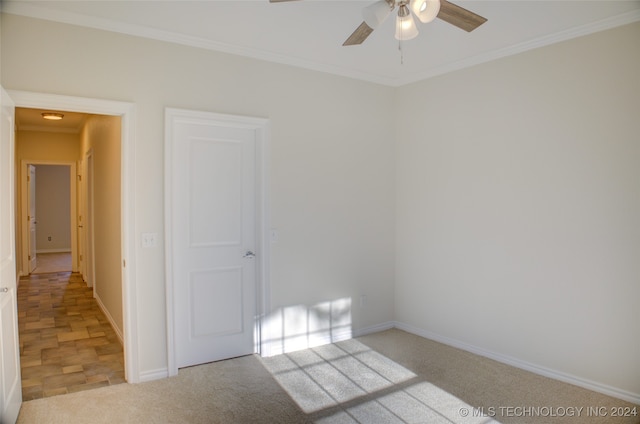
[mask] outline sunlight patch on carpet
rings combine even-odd
[[[318,424],[351,424],[364,423],[371,424],[434,423],[479,424],[498,423],[489,417],[482,416],[474,408],[447,392],[430,383],[419,381],[416,374],[356,340],[352,339],[336,343],[265,358],[261,361],[289,395],[305,413],[310,414]]]

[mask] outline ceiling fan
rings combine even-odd
[[[417,16],[422,23],[432,22],[436,17],[468,32],[472,31],[487,21],[487,19],[468,10],[445,0],[379,0],[363,9],[363,16],[364,20],[342,45],[345,46],[362,44],[373,31],[397,8],[397,14],[395,38],[399,40],[408,40],[417,36],[418,32],[413,15]],[[272,3],[285,2],[295,0],[268,0]]]

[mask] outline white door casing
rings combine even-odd
[[[44,109],[117,116],[121,116],[121,136],[122,184],[121,188],[122,204],[121,226],[122,236],[122,280],[124,335],[125,375],[127,382],[134,383],[160,378],[155,372],[144,373],[140,371],[138,342],[138,311],[136,281],[135,183],[135,137],[136,133],[135,116],[135,107],[133,103],[97,99],[13,90],[9,90],[9,94],[14,101],[17,107]]]
[[[17,313],[17,293],[15,243],[15,225],[14,212],[15,208],[14,149],[14,103],[4,89],[0,88],[0,106],[1,110],[0,133],[0,341],[0,422],[4,424],[12,424],[16,422],[22,400]]]
[[[29,236],[28,239],[28,273],[33,272],[37,265],[36,240],[37,240],[36,227],[37,224],[36,219],[36,169],[34,165],[30,164],[27,167],[27,215]]]
[[[166,229],[169,374],[174,376],[179,368],[254,353],[258,344],[259,324],[258,311],[264,309],[266,270],[265,223],[264,156],[267,133],[267,120],[172,109],[166,109]]]
[[[84,193],[84,203],[83,208],[85,212],[84,217],[84,235],[85,233],[84,243],[85,249],[83,257],[85,264],[85,268],[86,274],[83,276],[88,286],[93,288],[94,297],[95,297],[97,288],[95,285],[95,256],[94,227],[94,167],[93,150],[91,149],[87,152],[85,160],[86,166]]]
[[[77,263],[78,267],[78,271],[84,279],[86,272],[86,263],[84,259],[85,245],[85,240],[84,219],[85,213],[84,209],[85,195],[83,194],[84,186],[83,176],[85,173],[83,168],[84,164],[82,160],[78,160],[76,168],[77,172],[76,197],[77,201],[75,210],[77,215],[77,235],[78,259]]]

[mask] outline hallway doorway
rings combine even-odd
[[[20,222],[29,223],[21,229],[19,223],[16,227],[16,232],[19,238],[18,250],[22,252],[21,258],[18,262],[18,275],[64,271],[78,271],[80,254],[78,247],[77,206],[76,162],[71,160],[64,161],[54,155],[51,159],[40,143],[34,141],[33,136],[25,137],[26,147],[20,145],[21,136],[17,136],[17,156],[20,160],[20,170],[18,199]],[[50,140],[48,132],[37,132],[45,142]],[[15,113],[18,119],[25,113],[25,109],[18,108]],[[16,133],[25,135],[24,131]],[[38,159],[24,159],[24,157]]]
[[[65,110],[116,117],[121,121],[121,126],[117,146],[120,150],[117,155],[119,161],[118,172],[118,181],[122,181],[117,190],[122,190],[118,204],[119,210],[114,214],[120,221],[117,229],[110,232],[118,234],[121,238],[119,259],[113,268],[118,274],[118,279],[122,292],[120,296],[121,314],[120,331],[117,335],[124,347],[124,374],[127,381],[132,382],[141,381],[138,369],[137,325],[137,315],[135,297],[135,247],[133,238],[134,204],[134,166],[133,159],[134,147],[133,143],[134,127],[133,105],[129,103],[27,92],[15,91],[10,91],[10,95],[14,100],[17,107],[30,108],[47,108],[51,110]],[[74,275],[70,273],[69,278],[73,279]]]
[[[129,237],[124,229],[129,221],[129,203],[122,194],[120,181],[127,175],[121,167],[130,151],[123,146],[130,132],[129,106],[120,103],[87,100],[45,95],[13,93],[18,108],[33,105],[59,111],[59,106],[51,107],[51,101],[63,105],[72,102],[74,107],[86,101],[88,112],[69,112],[74,116],[83,116],[81,137],[85,144],[80,147],[72,166],[72,196],[77,196],[78,201],[71,214],[77,221],[71,226],[75,233],[72,237],[76,248],[71,255],[73,272],[44,268],[51,273],[22,275],[19,291],[20,350],[22,361],[23,394],[25,400],[124,382],[128,373],[136,381],[138,372],[130,373],[129,369],[137,370],[136,361],[125,362],[125,353],[137,352],[137,345],[125,350],[127,330],[131,320],[123,278],[129,274],[123,268]],[[83,153],[89,151],[112,162],[102,168],[113,172],[100,178],[108,183],[95,188],[117,198],[117,202],[105,201],[117,205],[117,210],[103,210],[110,215],[98,219],[97,223],[109,227],[102,231],[107,249],[95,249],[104,259],[103,268],[107,269],[105,280],[112,284],[118,297],[106,296],[107,301],[102,301],[83,280],[82,263],[86,256],[87,239],[81,230],[87,220],[86,211],[93,211],[93,203],[89,206],[80,202],[88,200],[86,182],[83,178]],[[86,141],[88,136],[100,139],[101,135],[108,140],[102,140],[98,148]],[[44,159],[60,160],[54,156],[61,151],[51,148],[52,157]],[[87,130],[87,120],[99,121]],[[106,128],[112,130],[107,136],[100,132]],[[96,205],[105,198],[97,196]],[[108,115],[94,113],[104,110]],[[30,128],[36,132],[42,128]],[[113,243],[114,233],[118,239]],[[108,283],[103,286],[108,291]]]
[[[125,367],[122,330],[121,231],[120,207],[121,131],[121,117],[73,112],[57,111],[58,122],[44,124],[46,109],[18,108],[16,112],[16,158],[21,170],[18,190],[21,199],[18,208],[22,217],[19,222],[30,222],[21,228],[23,258],[17,301],[23,401],[121,383],[125,381]],[[97,194],[93,182],[93,161],[95,157],[104,170],[98,174]],[[94,200],[100,206],[94,226]],[[95,290],[96,280],[102,281],[100,294]],[[96,265],[101,268],[96,277],[92,271]]]

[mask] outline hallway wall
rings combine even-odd
[[[70,223],[71,215],[70,184],[70,167],[63,165],[36,165],[36,215],[37,219],[36,248],[36,253],[59,252],[71,252],[71,230]]]
[[[121,222],[121,160],[120,156],[121,146],[121,117],[92,115],[87,120],[81,133],[81,143],[82,157],[85,161],[87,151],[92,150],[94,163],[93,191],[94,195],[93,207],[94,217],[93,221],[95,248],[95,278],[96,296],[121,337],[123,332],[122,285]]]

